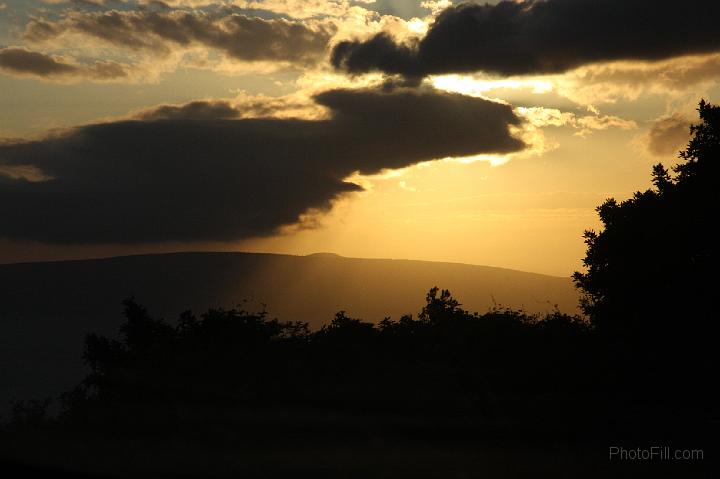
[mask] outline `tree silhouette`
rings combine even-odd
[[[426,296],[426,303],[419,315],[420,321],[427,321],[431,323],[437,323],[459,317],[461,317],[466,314],[460,307],[460,303],[453,298],[449,290],[442,289],[438,298],[439,288],[433,286]]]
[[[652,172],[653,189],[636,193],[627,201],[606,200],[597,210],[604,227],[601,232],[585,231],[587,251],[584,261],[587,271],[574,273],[575,284],[583,292],[582,307],[606,347],[602,352],[606,358],[607,370],[618,378],[614,388],[647,401],[664,401],[670,404],[690,404],[699,411],[718,400],[718,392],[711,378],[717,371],[716,340],[719,330],[716,318],[715,279],[718,273],[716,235],[712,233],[719,203],[720,127],[720,108],[701,101],[699,107],[700,123],[691,127],[691,140],[680,156],[682,161],[669,172],[662,164],[654,165]]]
[[[90,370],[82,384],[62,396],[60,423],[70,429],[106,435],[146,434],[172,438],[180,434],[199,434],[204,427],[237,428],[259,436],[281,433],[271,427],[249,425],[237,418],[260,411],[272,418],[276,407],[288,411],[309,429],[317,427],[306,415],[316,410],[352,415],[363,411],[416,415],[416,421],[425,422],[424,416],[464,414],[470,419],[494,410],[491,420],[501,422],[514,415],[525,415],[539,403],[555,409],[568,406],[572,388],[593,378],[583,358],[589,331],[580,320],[556,312],[542,319],[519,311],[495,309],[484,314],[465,312],[449,291],[431,288],[417,317],[407,315],[393,321],[390,317],[376,324],[353,318],[342,310],[320,330],[310,331],[306,323],[278,322],[264,312],[211,309],[199,317],[188,311],[181,314],[175,325],[152,317],[145,308],[132,299],[123,302],[124,320],[117,340],[93,334],[86,336],[84,358]],[[32,408],[25,416],[39,417]]]
[[[614,199],[607,200],[596,209],[605,228],[600,232],[586,231],[584,237],[588,247],[584,261],[587,271],[574,273],[574,281],[584,294],[582,306],[596,327],[604,333],[620,337],[675,336],[689,332],[696,334],[713,326],[711,285],[717,270],[717,241],[711,232],[718,205],[718,166],[720,162],[720,108],[701,101],[698,109],[701,122],[691,127],[692,139],[680,156],[683,162],[673,168],[673,176],[662,164],[654,165],[652,173],[653,189],[635,193],[632,198],[619,203]]]

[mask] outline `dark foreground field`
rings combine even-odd
[[[274,431],[257,437],[242,430],[207,431],[208,435],[222,433],[226,437],[211,445],[202,437],[197,442],[139,436],[109,439],[105,436],[69,435],[65,433],[20,434],[2,443],[6,477],[90,478],[293,478],[298,477],[321,478],[526,478],[541,477],[564,478],[714,478],[718,467],[711,456],[699,461],[609,461],[608,441],[566,436],[524,437],[525,429],[509,427],[502,433],[489,433],[481,426],[469,424],[423,428],[400,418],[331,415],[283,417],[283,413],[268,413],[272,418],[253,413],[253,420]],[[617,443],[628,448],[643,447],[659,443],[656,435],[652,441],[625,440]],[[706,456],[711,443],[697,439],[690,444],[703,444]],[[283,422],[281,430],[274,430],[274,422]],[[465,422],[463,418],[456,418],[456,422]],[[321,422],[326,430],[319,428]]]

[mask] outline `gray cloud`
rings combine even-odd
[[[660,156],[664,156],[677,155],[687,144],[690,138],[690,129],[691,121],[682,115],[678,114],[673,115],[656,121],[651,127],[647,136],[647,147],[650,153]]]
[[[138,118],[144,120],[179,120],[183,119],[206,120],[213,120],[238,118],[240,113],[230,102],[224,101],[196,101],[181,105],[164,105],[144,111],[137,115]]]
[[[425,36],[415,43],[400,44],[382,32],[366,41],[344,41],[335,46],[332,57],[333,64],[352,73],[377,71],[414,77],[444,73],[483,71],[507,75],[563,72],[582,65],[596,62],[622,59],[657,60],[687,54],[705,53],[720,50],[720,34],[716,24],[720,12],[720,2],[713,0],[688,0],[682,3],[651,0],[529,0],[522,2],[507,0],[494,5],[465,4],[446,9],[436,19]]]
[[[149,10],[123,11],[112,10],[103,12],[85,12],[71,11],[59,20],[32,19],[26,28],[25,39],[34,42],[49,41],[67,32],[85,35],[124,48],[150,51],[160,54],[167,54],[175,47],[187,47],[197,44],[218,50],[236,59],[246,61],[277,61],[304,64],[314,63],[324,55],[327,44],[334,31],[332,27],[322,24],[306,24],[280,19],[265,19],[236,14],[219,15],[194,11],[153,11]]]
[[[318,94],[314,100],[331,111],[328,120],[256,119],[226,119],[231,105],[195,103],[185,107],[161,107],[145,114],[147,118],[166,118],[154,120],[132,120],[84,126],[40,140],[0,144],[0,171],[20,167],[38,170],[44,178],[32,180],[19,176],[0,176],[0,237],[56,243],[132,243],[166,241],[227,240],[270,234],[282,225],[295,223],[307,209],[327,209],[334,198],[361,188],[342,180],[354,172],[374,173],[386,168],[397,168],[436,158],[521,150],[525,144],[510,135],[508,126],[520,124],[509,106],[477,98],[428,90],[333,90]]]
[[[123,65],[113,62],[103,61],[85,65],[72,63],[43,53],[30,51],[26,49],[17,47],[0,48],[0,70],[10,74],[27,75],[49,79],[79,77],[101,80],[108,80],[127,77],[127,71]]]

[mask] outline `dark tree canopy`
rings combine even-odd
[[[589,332],[581,319],[556,312],[543,317],[497,308],[484,314],[465,312],[449,291],[431,288],[417,317],[407,315],[395,321],[389,317],[377,324],[350,317],[343,310],[319,330],[311,331],[306,323],[281,322],[267,317],[266,312],[250,313],[239,309],[211,310],[199,316],[187,311],[179,316],[176,326],[151,316],[146,309],[133,300],[124,301],[124,320],[118,340],[93,334],[86,337],[84,358],[91,371],[80,386],[62,397],[61,423],[69,427],[111,433],[175,434],[181,426],[194,433],[212,423],[258,435],[282,434],[266,424],[251,427],[234,417],[239,414],[264,414],[284,428],[273,411],[280,407],[313,426],[312,411],[417,415],[423,423],[436,415],[457,414],[483,421],[505,421],[506,415],[532,417],[541,403],[547,409],[541,419],[548,420],[551,409],[562,418],[574,411],[578,384],[591,385],[598,378],[587,365]],[[41,416],[33,403],[18,404],[23,417]],[[509,409],[495,417],[499,408]],[[568,362],[567,357],[586,359]],[[206,418],[207,410],[217,419]]]
[[[669,171],[661,164],[655,165],[652,172],[654,188],[643,192],[636,192],[632,198],[621,202],[609,198],[597,210],[604,227],[601,232],[585,231],[587,251],[584,261],[587,271],[574,273],[574,281],[584,294],[582,307],[598,330],[617,337],[667,337],[691,334],[699,337],[714,327],[711,308],[712,289],[711,285],[717,270],[717,238],[712,234],[718,202],[718,167],[720,160],[720,107],[701,101],[699,107],[700,123],[691,127],[692,138],[680,157],[683,161]]]

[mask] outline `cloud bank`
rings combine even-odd
[[[373,173],[442,157],[520,151],[525,145],[510,134],[509,127],[521,123],[508,105],[471,97],[429,90],[329,90],[316,96],[315,101],[330,112],[325,120],[279,119],[243,119],[241,110],[235,115],[231,104],[196,102],[183,107],[164,106],[144,113],[145,120],[129,120],[84,126],[38,140],[0,144],[0,171],[36,170],[43,176],[35,178],[0,173],[0,237],[65,244],[112,243],[140,243],[166,241],[230,240],[272,234],[281,226],[294,223],[309,209],[327,210],[334,199],[361,188],[343,180],[354,172]]]
[[[335,46],[332,56],[334,67],[356,74],[376,71],[413,77],[420,77],[435,74],[482,71],[504,75],[559,73],[587,64],[616,60],[660,60],[682,55],[706,53],[720,50],[720,34],[716,24],[720,13],[720,3],[713,0],[689,0],[681,3],[652,0],[505,0],[495,5],[464,4],[449,8],[440,13],[424,37],[415,42],[401,43],[383,32],[363,41],[343,41]]]

